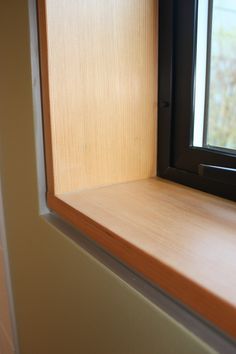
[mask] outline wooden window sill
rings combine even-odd
[[[170,294],[232,337],[236,338],[236,204],[232,202],[164,180],[155,178],[120,184],[68,194],[48,195],[48,203],[49,207],[81,230],[116,257]]]

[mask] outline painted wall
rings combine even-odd
[[[9,0],[0,2],[0,35],[1,51],[0,80],[0,162],[6,230],[20,349],[21,354],[154,354],[176,353],[185,354],[213,353],[210,349],[109,270],[64,234],[48,223],[39,215],[35,147],[30,58],[28,13],[27,0]]]
[[[14,343],[11,324],[10,304],[8,290],[8,284],[6,275],[10,273],[5,270],[6,261],[7,256],[7,251],[6,244],[4,236],[5,235],[3,214],[3,210],[1,196],[1,187],[0,190],[0,354],[14,354]]]

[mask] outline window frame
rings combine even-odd
[[[196,37],[197,27],[197,16],[198,0],[159,0],[159,89],[158,100],[159,104],[158,113],[158,176],[210,193],[236,201],[236,185],[230,181],[226,173],[224,178],[223,168],[221,174],[217,176],[217,169],[214,169],[210,172],[201,165],[219,166],[226,168],[236,169],[236,156],[229,151],[216,150],[216,148],[206,147],[196,147],[192,146],[193,136],[194,88],[195,78]]]

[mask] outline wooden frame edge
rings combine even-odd
[[[45,0],[37,0],[37,15],[38,31],[39,53],[40,69],[41,91],[42,104],[43,122],[43,131],[44,137],[46,168],[46,184],[48,192],[54,194],[55,191],[54,186],[54,174],[53,163],[52,140],[51,128],[50,109],[49,82],[48,65],[48,54],[47,31],[46,8]]]

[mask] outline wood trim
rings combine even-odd
[[[203,233],[207,235],[207,226],[212,239],[214,239],[211,227],[215,222],[215,230],[222,227],[221,223],[224,217],[217,224],[217,215],[198,216],[205,210],[215,205],[218,214],[225,213],[225,222],[236,223],[227,214],[227,209],[223,212],[224,207],[228,205],[232,210],[236,211],[236,207],[232,202],[222,201],[218,198],[198,191],[193,191],[187,187],[177,186],[173,183],[156,180],[150,184],[150,191],[146,199],[143,193],[143,187],[148,181],[132,182],[78,193],[55,196],[48,194],[48,204],[51,209],[95,241],[115,257],[165,291],[177,300],[232,337],[236,339],[236,298],[233,302],[235,290],[230,282],[234,276],[229,276],[227,267],[221,270],[222,256],[217,254],[217,236],[210,249],[205,249],[204,252],[209,252],[209,256],[199,254],[199,245],[205,248],[203,239],[195,250],[196,232],[201,230],[203,223],[209,220]],[[137,231],[137,227],[142,227],[144,220],[138,211],[137,220],[137,225],[129,226],[128,217],[122,218],[122,214],[126,202],[122,205],[121,214],[116,215],[112,214],[111,207],[112,199],[117,196],[117,192],[112,194],[117,188],[121,191],[130,190],[136,183],[135,192],[139,203],[139,186],[142,198],[150,201],[151,205],[162,216],[179,208],[179,203],[176,198],[176,205],[172,205],[176,196],[184,195],[184,200],[189,200],[190,213],[187,217],[192,217],[193,223],[189,225],[183,223],[184,213],[183,209],[183,218],[179,218],[180,213],[171,216],[179,219],[179,228],[183,231],[178,231],[174,234],[168,231],[168,224],[170,219],[166,216],[167,231],[165,236],[166,246],[161,244],[160,237],[161,231],[157,230],[156,240],[149,237],[152,220],[146,220],[146,234],[141,232],[138,236],[139,243],[135,242],[133,236]],[[204,268],[204,275],[199,276],[191,261],[191,256],[193,260],[198,256],[198,266]],[[186,246],[176,252],[174,248],[178,243],[177,237],[185,237]],[[176,195],[171,201],[170,210],[166,210],[167,204],[162,200],[169,200],[170,194],[176,189]],[[153,200],[157,196],[151,197],[155,188],[160,189],[161,200]],[[113,231],[115,222],[123,230],[123,234]],[[231,233],[231,229],[226,226],[225,233],[226,243],[232,238],[232,234],[227,240],[227,232]],[[219,288],[223,278],[224,285],[220,294],[215,289]],[[214,270],[214,276],[212,276],[211,268],[213,263],[219,265]],[[227,255],[228,243],[222,251],[222,255]],[[236,262],[233,261],[235,267],[231,269],[231,274],[236,274]],[[93,204],[91,210],[96,209],[96,215],[91,211],[84,212],[91,209],[89,203]],[[162,258],[163,248],[169,258]],[[150,244],[150,249],[159,250],[148,253],[147,249]],[[124,196],[115,200],[117,205],[121,199],[125,200]],[[130,204],[126,215],[132,212]],[[147,206],[144,200],[143,205],[144,212]],[[134,210],[138,207],[134,199]],[[236,248],[234,239],[231,247]],[[201,221],[194,228],[196,220]],[[184,266],[182,268],[177,265],[182,262]],[[200,202],[196,204],[196,198],[200,198]],[[104,218],[104,211],[107,207],[107,213]],[[215,258],[212,264],[210,257]],[[177,267],[173,267],[173,259]],[[127,194],[128,199],[133,194]],[[186,253],[192,253],[187,258]],[[188,247],[192,243],[190,252]],[[188,273],[184,270],[193,270]],[[186,236],[182,234],[187,230]],[[95,198],[98,203],[94,204]],[[159,224],[162,230],[163,225]]]
[[[42,108],[43,116],[43,125],[45,148],[46,170],[47,192],[54,194],[54,173],[52,153],[52,139],[51,130],[50,107],[49,89],[48,60],[48,55],[47,32],[46,13],[46,9],[45,0],[37,0],[37,5],[38,25],[38,29],[39,43],[40,67],[41,89]]]

